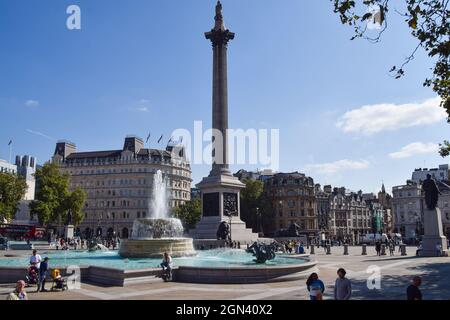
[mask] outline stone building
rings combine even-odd
[[[337,240],[346,241],[357,244],[360,241],[361,237],[370,232],[372,228],[372,218],[369,206],[366,203],[362,195],[362,190],[357,193],[353,192],[348,193],[344,187],[339,188],[334,188],[330,200],[330,237]]]
[[[253,171],[247,171],[243,169],[242,169],[237,172],[233,175],[236,177],[242,182],[248,179],[251,180],[259,180],[264,182],[265,181],[271,178],[276,173],[269,169]]]
[[[18,206],[17,211],[13,220],[8,222],[16,224],[38,224],[37,217],[32,217],[30,213],[29,205],[31,201],[35,200],[36,186],[36,180],[34,176],[37,167],[36,158],[28,155],[22,156],[17,155],[15,160],[15,164],[10,163],[4,160],[0,160],[0,172],[8,173],[12,174],[16,174],[24,178],[26,182],[27,186],[25,193]]]
[[[52,161],[61,165],[61,171],[70,175],[70,188],[80,187],[86,191],[87,197],[84,209],[85,216],[84,220],[77,230],[81,235],[88,236],[96,235],[109,237],[115,235],[126,238],[130,235],[133,222],[136,218],[152,217],[149,206],[153,188],[153,176],[159,169],[168,183],[169,191],[169,206],[172,208],[183,204],[191,199],[191,172],[190,165],[185,157],[183,148],[169,145],[166,150],[146,149],[142,139],[134,136],[127,136],[123,148],[119,150],[84,152],[77,152],[75,144],[67,141],[58,141]]]
[[[330,225],[331,221],[330,212],[331,212],[330,207],[330,202],[332,194],[332,189],[331,185],[325,185],[322,189],[320,184],[316,184],[315,187],[316,207],[317,213],[318,227],[320,235],[320,239],[324,240],[330,237]]]
[[[423,196],[421,190],[421,185],[409,179],[405,185],[397,186],[393,187],[393,199],[392,204],[395,220],[395,227],[396,231],[408,239],[413,239],[422,233],[423,223],[422,225],[424,209]]]
[[[25,194],[22,200],[29,201],[34,200],[35,196],[36,183],[34,175],[36,171],[36,158],[28,155],[22,156],[17,155],[16,158],[15,164],[10,163],[4,160],[0,159],[0,172],[8,173],[12,174],[16,174],[24,178],[27,185],[27,189]]]
[[[443,227],[443,231],[447,238],[450,238],[450,181],[446,180],[447,181],[438,182],[438,187],[441,193],[439,197],[438,204],[439,209],[440,207],[441,212]]]
[[[380,232],[389,234],[394,231],[394,218],[392,212],[392,196],[386,192],[385,187],[383,183],[381,190],[378,192],[378,196],[372,193],[363,194],[363,198],[369,207],[371,211],[372,221],[372,232],[380,233]]]
[[[429,174],[437,181],[444,181],[449,180],[449,165],[447,164],[439,165],[439,167],[437,168],[423,168],[415,169],[413,173],[412,174],[412,178],[411,180],[417,183],[420,183],[426,179],[427,175],[428,174]]]
[[[274,212],[274,224],[275,231],[288,228],[292,223],[296,223],[300,228],[302,233],[311,238],[317,237],[318,231],[317,209],[316,208],[315,188],[313,179],[302,173],[295,172],[293,173],[279,173],[275,174],[270,178],[265,181],[265,193],[272,205]]]
[[[424,210],[424,195],[422,191],[421,184],[409,179],[405,185],[393,187],[393,211],[395,218],[395,229],[407,239],[414,239],[419,236],[423,235],[424,227],[423,228]],[[447,237],[450,237],[450,180],[437,180],[437,185],[441,193],[438,202],[438,207],[441,211],[443,230]]]

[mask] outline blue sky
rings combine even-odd
[[[436,144],[449,137],[450,128],[431,89],[422,87],[422,82],[430,73],[431,62],[422,51],[407,68],[407,75],[402,80],[394,80],[387,72],[393,65],[401,63],[416,45],[402,19],[391,10],[389,28],[378,45],[362,41],[349,41],[353,30],[340,24],[330,1],[284,0],[223,0],[225,23],[237,36],[229,46],[229,89],[230,127],[280,129],[280,171],[303,171],[322,184],[343,185],[353,190],[378,191],[383,180],[388,188],[403,183],[416,167],[430,167],[449,162],[435,153]],[[164,133],[166,141],[174,129],[185,128],[192,130],[194,120],[203,120],[205,127],[210,126],[211,110],[211,46],[202,34],[212,28],[215,1],[145,0],[122,1],[114,0],[67,1],[63,0],[2,0],[0,4],[0,115],[0,158],[8,158],[8,140],[14,139],[13,154],[34,154],[41,164],[53,155],[56,140],[67,139],[76,143],[80,151],[121,149],[125,135],[136,134],[144,138],[152,131],[152,147],[158,147],[155,140]],[[82,15],[81,30],[66,29],[66,8],[73,3],[80,6]],[[193,178],[196,183],[210,171],[208,165],[193,165]],[[243,166],[252,170],[259,166]]]

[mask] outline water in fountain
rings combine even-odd
[[[153,188],[152,197],[151,201],[149,205],[150,211],[150,218],[169,218],[168,211],[167,183],[162,174],[161,170],[158,170],[154,176],[153,181]]]
[[[167,183],[163,176],[162,172],[159,169],[155,174],[153,180],[153,188],[152,197],[149,206],[150,218],[140,219],[134,221],[132,235],[132,239],[157,239],[178,238],[183,236],[184,229],[180,220],[169,217],[168,199],[167,190]]]

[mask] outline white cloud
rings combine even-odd
[[[131,109],[138,112],[149,112],[150,108],[150,100],[146,99],[141,99],[137,101],[136,102],[136,106],[132,108]]]
[[[142,112],[148,112],[149,110],[149,108],[147,107],[140,107],[136,108],[137,111]]]
[[[317,164],[306,165],[307,170],[311,170],[320,174],[333,174],[341,171],[348,170],[359,170],[368,168],[370,164],[368,161],[364,160],[356,161],[344,159],[345,160],[341,160],[329,163]]]
[[[39,105],[39,101],[33,100],[28,100],[25,102],[25,106],[28,107],[32,108],[34,107],[38,107]]]
[[[412,156],[417,155],[437,152],[439,148],[439,144],[429,143],[415,142],[407,145],[400,149],[399,151],[395,152],[389,154],[390,157],[396,159],[412,157]]]
[[[56,139],[41,132],[32,130],[30,129],[26,129],[27,132],[31,134],[43,137],[50,140],[56,140]]]
[[[441,100],[439,97],[431,98],[419,103],[395,104],[382,104],[366,105],[356,109],[346,112],[337,122],[337,127],[347,133],[360,133],[368,135],[384,131],[390,131],[402,128],[431,124],[445,120],[447,115],[444,109],[440,107]]]

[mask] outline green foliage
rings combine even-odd
[[[79,225],[82,221],[84,216],[82,211],[86,198],[86,194],[80,187],[71,192],[69,190],[70,175],[61,173],[57,164],[47,163],[44,166],[36,171],[35,176],[39,182],[39,186],[35,201],[30,204],[31,213],[37,215],[40,223],[46,225],[53,223],[66,223],[69,210],[72,214],[73,219],[72,221],[74,225]]]
[[[174,212],[174,216],[182,221],[186,229],[190,230],[195,228],[196,224],[200,221],[201,215],[201,200],[196,198],[190,201],[179,207],[175,208]]]
[[[408,56],[401,66],[393,66],[390,71],[396,79],[401,78],[405,73],[404,67],[413,60],[415,54],[419,48],[425,49],[434,64],[432,77],[424,81],[424,85],[432,88],[442,99],[442,106],[446,111],[449,116],[447,121],[450,123],[450,8],[450,1],[446,0],[403,0],[405,5],[404,9],[400,13],[397,2],[394,3],[396,7],[396,12],[402,16],[410,29],[412,36],[418,40],[418,44],[409,57]],[[342,23],[354,27],[355,34],[351,39],[363,38],[373,42],[379,42],[382,34],[387,29],[387,15],[391,0],[367,0],[361,1],[339,0],[331,0],[334,5],[334,12],[339,14]],[[372,37],[368,36],[366,20],[374,18],[371,13],[366,13],[362,15],[358,12],[367,12],[371,6],[376,6],[380,8],[380,21],[383,27],[378,33],[377,37]],[[450,154],[450,145],[444,142],[441,148],[441,155],[446,156]]]
[[[240,209],[241,219],[250,227],[255,231],[259,233],[261,228],[266,229],[263,227],[270,223],[272,210],[271,211],[270,202],[266,198],[264,192],[264,184],[262,181],[248,179],[244,181],[246,187],[240,192]]]
[[[6,173],[0,173],[0,221],[13,219],[17,211],[18,204],[25,194],[27,189],[27,185],[24,178],[14,174]]]

